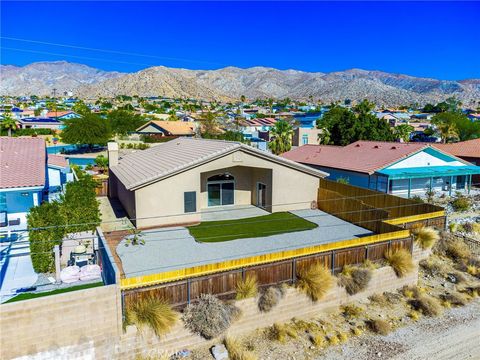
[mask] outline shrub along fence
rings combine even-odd
[[[386,251],[390,248],[404,248],[412,252],[413,241],[409,236],[407,238],[388,241],[350,248],[336,250],[300,257],[293,258],[288,260],[237,269],[205,276],[191,278],[150,287],[124,290],[122,295],[124,306],[134,303],[140,299],[147,296],[161,297],[169,301],[173,307],[180,309],[199,298],[202,293],[212,294],[222,299],[233,299],[236,294],[236,283],[248,276],[256,276],[260,288],[284,283],[295,284],[297,272],[303,268],[319,262],[329,268],[334,274],[340,272],[345,265],[358,265],[367,260],[377,262],[382,260]]]

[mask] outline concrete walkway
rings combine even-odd
[[[201,222],[214,221],[227,220],[242,219],[256,217],[266,215],[270,213],[260,208],[253,205],[236,205],[234,206],[217,206],[204,209],[201,210]]]
[[[368,230],[359,227],[319,210],[298,210],[291,213],[318,224],[317,228],[311,230],[253,238],[248,238],[215,243],[199,243],[190,235],[188,229],[182,227],[166,228],[143,231],[145,245],[125,246],[125,240],[121,241],[116,249],[117,253],[121,260],[126,277],[131,277],[161,272],[210,263],[297,248],[355,238],[371,234]],[[247,218],[244,226],[248,226]]]

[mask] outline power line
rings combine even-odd
[[[187,62],[194,63],[227,66],[227,65],[221,63],[204,61],[192,59],[181,58],[160,56],[148,54],[122,51],[106,49],[90,47],[67,44],[56,43],[43,41],[20,38],[3,36],[0,36],[2,39],[22,42],[45,45],[61,47],[82,50],[114,54],[121,55],[141,57],[164,60],[177,61]],[[150,66],[156,66],[155,64]]]

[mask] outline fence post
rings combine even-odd
[[[187,304],[190,304],[191,291],[190,282],[190,278],[188,278],[187,281]]]
[[[335,272],[335,250],[332,250],[332,257],[331,261],[332,265],[332,273],[334,276]]]
[[[369,251],[369,247],[367,244],[365,247],[365,260],[368,260]]]
[[[296,281],[296,260],[297,259],[293,258],[292,263],[292,283],[295,283]]]

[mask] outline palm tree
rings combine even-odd
[[[401,139],[405,142],[408,142],[410,139],[410,135],[414,128],[413,126],[406,124],[400,124],[394,128],[394,133],[397,138],[397,139]]]
[[[323,128],[322,130],[323,131],[319,133],[317,139],[320,145],[321,144],[327,145],[331,143],[331,136],[330,132],[327,128]]]
[[[277,155],[281,154],[290,150],[292,145],[292,140],[293,128],[288,122],[283,120],[280,120],[276,122],[274,127],[270,130],[271,138],[269,143],[269,147],[273,153]]]
[[[9,116],[10,115],[5,115],[0,125],[2,129],[6,130],[8,131],[8,135],[10,138],[12,134],[12,130],[18,129],[17,128],[17,121]]]
[[[459,138],[458,130],[454,123],[449,122],[445,122],[438,125],[438,129],[441,135],[441,136],[443,143],[445,143],[450,139],[455,139]]]

